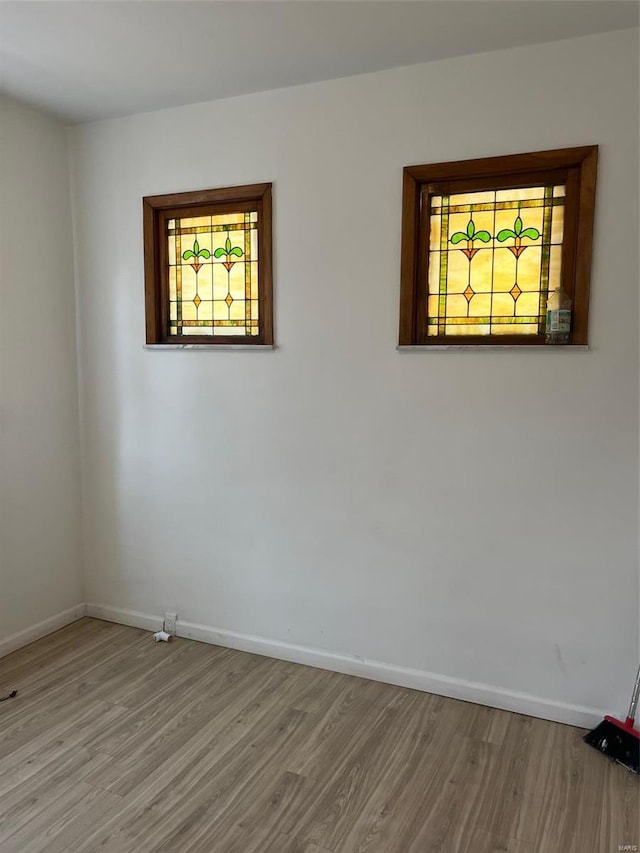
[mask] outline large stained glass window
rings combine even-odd
[[[189,345],[239,344],[272,344],[271,221],[271,184],[263,184],[144,198],[143,202],[145,233],[145,264],[147,343]]]
[[[544,335],[547,294],[560,285],[561,276],[565,189],[564,184],[504,190],[430,196],[430,230],[428,252],[428,335]]]
[[[410,167],[404,169],[400,325],[400,345],[465,344],[545,344],[548,295],[560,287],[572,302],[570,344],[587,344],[589,288],[597,158],[597,145],[587,147]]]

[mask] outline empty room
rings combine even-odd
[[[640,432],[640,3],[621,0],[0,0],[0,853],[617,853],[640,850]]]

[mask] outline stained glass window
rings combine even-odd
[[[258,274],[258,211],[171,219],[167,221],[169,277],[170,334],[179,336],[224,334],[228,335],[257,336],[259,329]]]
[[[560,285],[561,275],[565,190],[564,184],[503,190],[496,190],[430,196],[430,229],[428,250],[428,335],[544,335],[547,294]]]
[[[147,343],[156,344],[204,345],[227,344],[272,344],[271,219],[271,184],[248,186],[148,197],[143,200],[145,236],[145,271]]]
[[[509,344],[561,344],[548,334],[546,305],[552,292],[560,293],[571,308],[568,344],[587,344],[590,279],[598,150],[597,145],[574,148],[405,167],[403,174],[401,285],[399,342],[401,346]]]

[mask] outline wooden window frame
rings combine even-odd
[[[212,347],[224,345],[257,346],[273,345],[272,221],[272,183],[249,185],[143,197],[143,219],[145,286],[146,345],[170,345]],[[167,246],[165,224],[168,219],[233,212],[234,208],[240,211],[256,210],[258,214],[258,335],[171,335],[169,319],[169,292]]]
[[[586,346],[588,338],[588,315],[598,150],[598,145],[452,162],[404,167],[403,190],[399,346],[450,346],[481,345],[504,346],[545,344],[544,335],[454,335],[427,336],[429,197],[446,192],[469,192],[477,190],[515,188],[553,181],[565,182],[565,219],[562,250],[561,285],[573,302],[572,325],[569,344]]]

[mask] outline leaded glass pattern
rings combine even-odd
[[[259,332],[258,269],[258,211],[241,212],[207,215],[167,220],[167,231],[169,270],[169,335],[184,336],[257,336]]]
[[[563,184],[512,189],[436,195],[430,197],[428,264],[427,330],[428,336],[544,335],[547,294],[560,284],[565,192]]]

